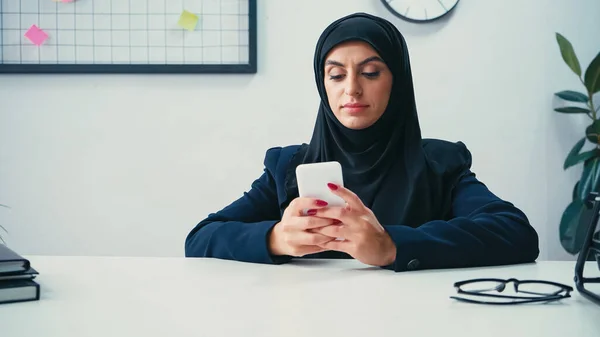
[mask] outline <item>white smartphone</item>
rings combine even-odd
[[[320,199],[327,202],[329,206],[345,206],[345,201],[338,196],[332,193],[327,184],[332,183],[343,186],[343,181],[342,168],[339,162],[334,161],[324,162],[304,164],[297,166],[296,173],[299,195],[301,197],[306,197]]]

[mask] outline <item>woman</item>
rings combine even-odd
[[[404,38],[390,22],[368,14],[358,13],[339,19],[326,28],[317,43],[314,61],[314,70],[321,101],[315,128],[309,144],[268,149],[264,162],[265,171],[241,198],[198,223],[185,240],[185,254],[189,257],[209,257],[259,263],[281,264],[296,257],[315,258],[354,258],[364,263],[397,271],[420,269],[464,267],[532,262],[538,257],[538,237],[524,213],[511,204],[498,198],[470,172],[471,156],[464,144],[421,138],[416,109],[408,51]],[[336,160],[343,166],[344,187],[329,184],[331,191],[346,200],[346,207],[329,207],[322,201],[299,197],[295,177],[295,169],[299,164]]]

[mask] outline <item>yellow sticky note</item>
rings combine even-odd
[[[184,10],[182,13],[178,22],[178,25],[190,31],[196,30],[195,29],[195,28],[198,22],[199,18],[194,14],[188,11]]]

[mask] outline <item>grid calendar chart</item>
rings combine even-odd
[[[0,73],[231,73],[256,73],[256,0],[0,0]]]

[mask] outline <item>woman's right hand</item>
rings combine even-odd
[[[309,198],[298,197],[291,201],[289,205],[284,212],[281,221],[274,226],[270,234],[268,242],[271,254],[276,255],[286,255],[298,257],[310,254],[321,252],[327,249],[317,246],[336,239],[325,235],[311,232],[311,229],[324,227],[336,224],[337,220],[327,218],[323,218],[314,216],[318,208],[326,207],[327,203],[321,200]]]

